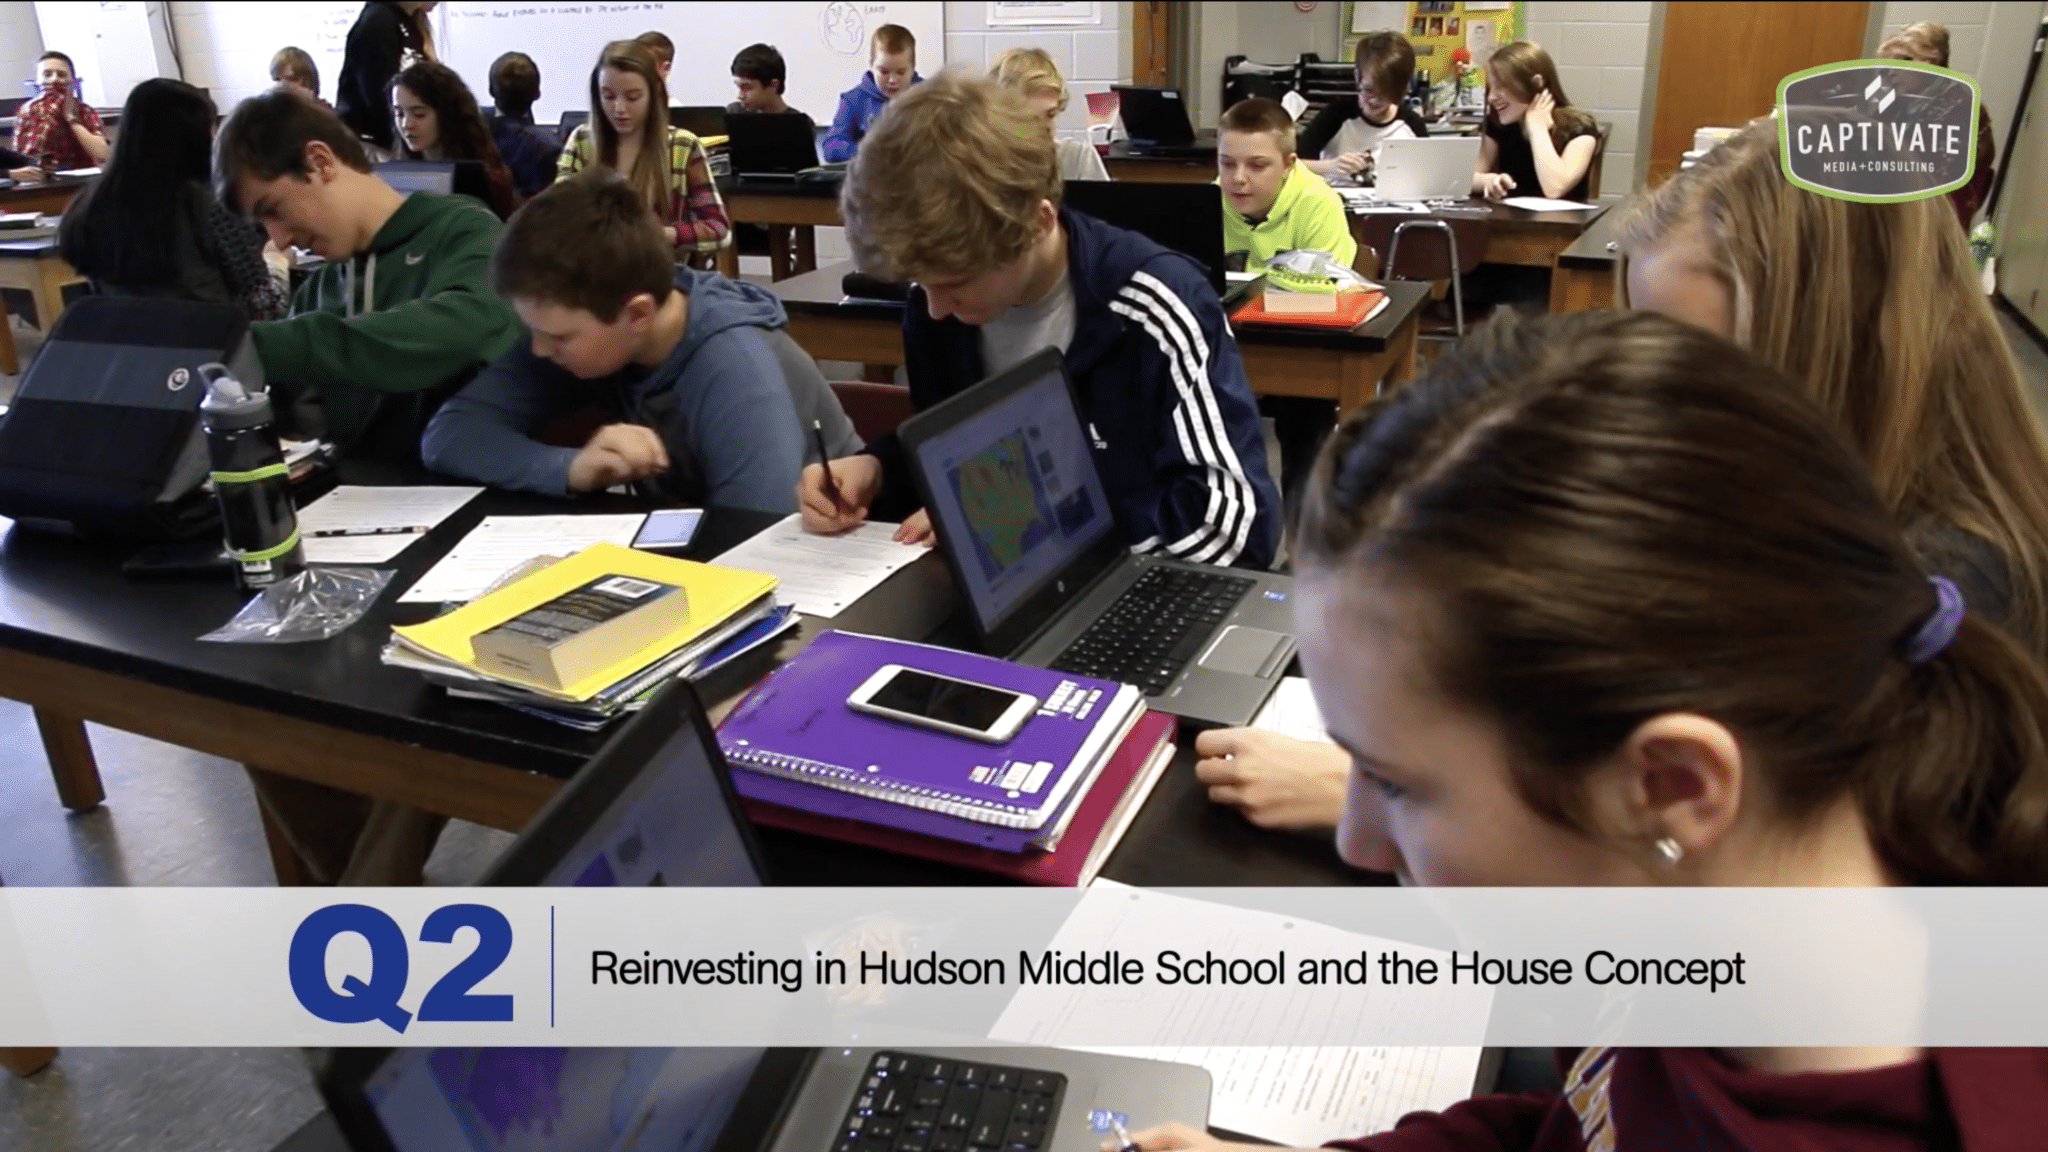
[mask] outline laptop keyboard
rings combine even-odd
[[[1256,584],[1255,578],[1220,572],[1206,572],[1167,566],[1150,567],[1102,614],[1049,665],[1056,670],[1138,685],[1149,697],[1164,692],[1238,603]]]
[[[1064,1074],[881,1051],[872,1058],[832,1152],[1034,1152],[1049,1145],[1066,1085]]]

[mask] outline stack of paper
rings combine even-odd
[[[895,524],[868,522],[829,537],[804,531],[800,515],[792,515],[718,557],[720,564],[773,574],[780,582],[780,597],[805,615],[834,617],[894,573],[927,553],[923,545],[894,543]]]
[[[401,603],[442,603],[474,601],[508,573],[537,557],[561,555],[600,542],[629,546],[645,519],[644,514],[489,516],[400,598]]]
[[[576,727],[593,729],[637,708],[665,682],[678,676],[698,675],[780,634],[794,623],[791,612],[774,604],[775,577],[672,558],[601,542],[554,563],[538,564],[473,602],[426,623],[395,628],[382,662],[415,670],[460,695],[493,700]],[[591,582],[614,576],[679,585],[689,600],[689,619],[651,636],[633,653],[554,689],[481,667],[475,656],[473,637]]]

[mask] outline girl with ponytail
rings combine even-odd
[[[2048,883],[2048,680],[2025,649],[1972,611],[1952,581],[1925,572],[1841,427],[1767,365],[1697,328],[1654,314],[1582,313],[1488,327],[1432,366],[1423,382],[1372,404],[1344,424],[1320,457],[1295,533],[1297,638],[1329,732],[1352,761],[1338,844],[1348,862],[1417,884],[1828,886]],[[1367,1152],[1446,1150],[1722,1149],[1981,1150],[2043,1146],[2048,1059],[2040,1050],[1808,1049],[1597,1049],[1577,1055],[1561,1094],[1477,1099],[1346,1145]],[[1177,1124],[1139,1134],[1143,1152],[1219,1145]]]

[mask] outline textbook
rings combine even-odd
[[[1006,876],[1027,883],[1048,886],[1085,886],[1092,882],[1174,757],[1177,720],[1168,714],[1147,711],[1111,753],[1044,845],[1005,850],[970,842],[979,827],[955,828],[952,837],[907,830],[873,818],[888,816],[885,803],[770,777],[754,777],[742,800],[750,819],[757,823]],[[920,814],[933,819],[953,820],[936,814]]]
[[[666,634],[690,623],[689,595],[680,584],[607,573],[474,635],[471,646],[481,671],[555,690],[615,664],[638,650],[648,635]]]
[[[1253,296],[1230,317],[1234,323],[1273,325],[1297,325],[1349,330],[1372,318],[1387,306],[1388,298],[1383,291],[1353,289],[1324,296],[1320,299],[1333,302],[1331,309],[1314,311],[1286,310],[1275,306],[1273,290]],[[1287,293],[1286,296],[1313,296],[1308,293]]]
[[[720,724],[719,737],[741,795],[758,795],[757,780],[773,777],[880,802],[888,807],[866,810],[893,826],[942,836],[959,834],[963,823],[984,826],[979,843],[1019,851],[1054,820],[1097,765],[1121,740],[1141,711],[1142,694],[1134,687],[917,643],[828,630],[758,685]],[[996,745],[854,711],[847,700],[875,671],[889,664],[1035,696],[1042,705],[1006,744]],[[927,813],[953,818],[940,821],[922,819]]]
[[[766,574],[672,558],[609,543],[597,543],[425,623],[393,628],[394,645],[408,655],[466,670],[487,680],[512,685],[545,699],[567,702],[587,702],[625,679],[710,638],[743,614],[761,615],[771,610],[776,579]],[[608,576],[675,586],[687,597],[688,616],[678,624],[646,630],[644,642],[622,655],[585,669],[552,688],[508,676],[480,663],[474,642],[476,636]]]

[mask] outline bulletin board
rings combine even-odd
[[[1409,0],[1400,4],[1353,0],[1345,5],[1345,60],[1354,58],[1358,39],[1368,32],[1391,29],[1405,35],[1415,50],[1417,68],[1439,79],[1447,75],[1456,47],[1465,45],[1474,65],[1482,65],[1494,46],[1524,38],[1526,0]]]

